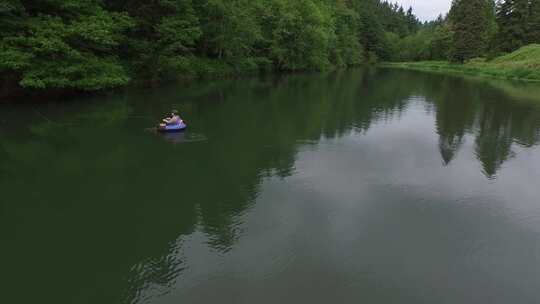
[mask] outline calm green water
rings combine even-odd
[[[0,107],[0,298],[2,303],[343,303],[538,303],[540,280],[540,110],[539,87],[504,82],[488,83],[445,76],[395,70],[357,70],[349,72],[221,81],[187,87],[173,86],[150,90],[137,90],[68,103]],[[147,130],[170,108],[179,108],[191,129],[185,134],[163,136]]]

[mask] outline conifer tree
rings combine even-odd
[[[527,42],[530,43],[540,43],[540,0],[532,0],[530,6],[530,14],[528,22],[528,33]]]
[[[506,52],[511,52],[519,48],[527,43],[527,32],[529,25],[528,21],[529,13],[529,0],[506,0],[504,1],[500,1],[497,6],[497,21],[499,28],[498,38],[497,40],[499,49]]]
[[[480,56],[485,52],[487,45],[489,26],[489,5],[487,0],[453,0],[451,10],[449,16],[454,36],[453,41],[453,47],[450,53],[451,60],[455,62],[464,62],[465,60]]]
[[[413,10],[412,7],[409,7],[406,14],[407,25],[408,27],[409,33],[415,33],[417,30],[419,22],[417,17],[413,14]]]

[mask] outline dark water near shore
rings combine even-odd
[[[220,81],[184,87],[170,86],[152,90],[133,90],[120,94],[60,104],[0,106],[0,302],[5,303],[356,303],[539,303],[540,275],[540,107],[538,86],[503,82],[493,83],[399,70],[356,70],[336,73]],[[187,133],[163,136],[148,130],[170,108],[179,108],[190,127]]]

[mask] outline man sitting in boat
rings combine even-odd
[[[164,127],[168,125],[177,125],[181,123],[182,121],[182,120],[179,115],[177,110],[173,110],[170,117],[163,119],[163,123],[160,124],[160,127]]]

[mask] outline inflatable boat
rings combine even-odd
[[[168,125],[164,127],[158,126],[157,131],[160,132],[164,133],[175,132],[179,132],[184,131],[187,127],[187,126],[183,121],[178,124],[172,125]]]

